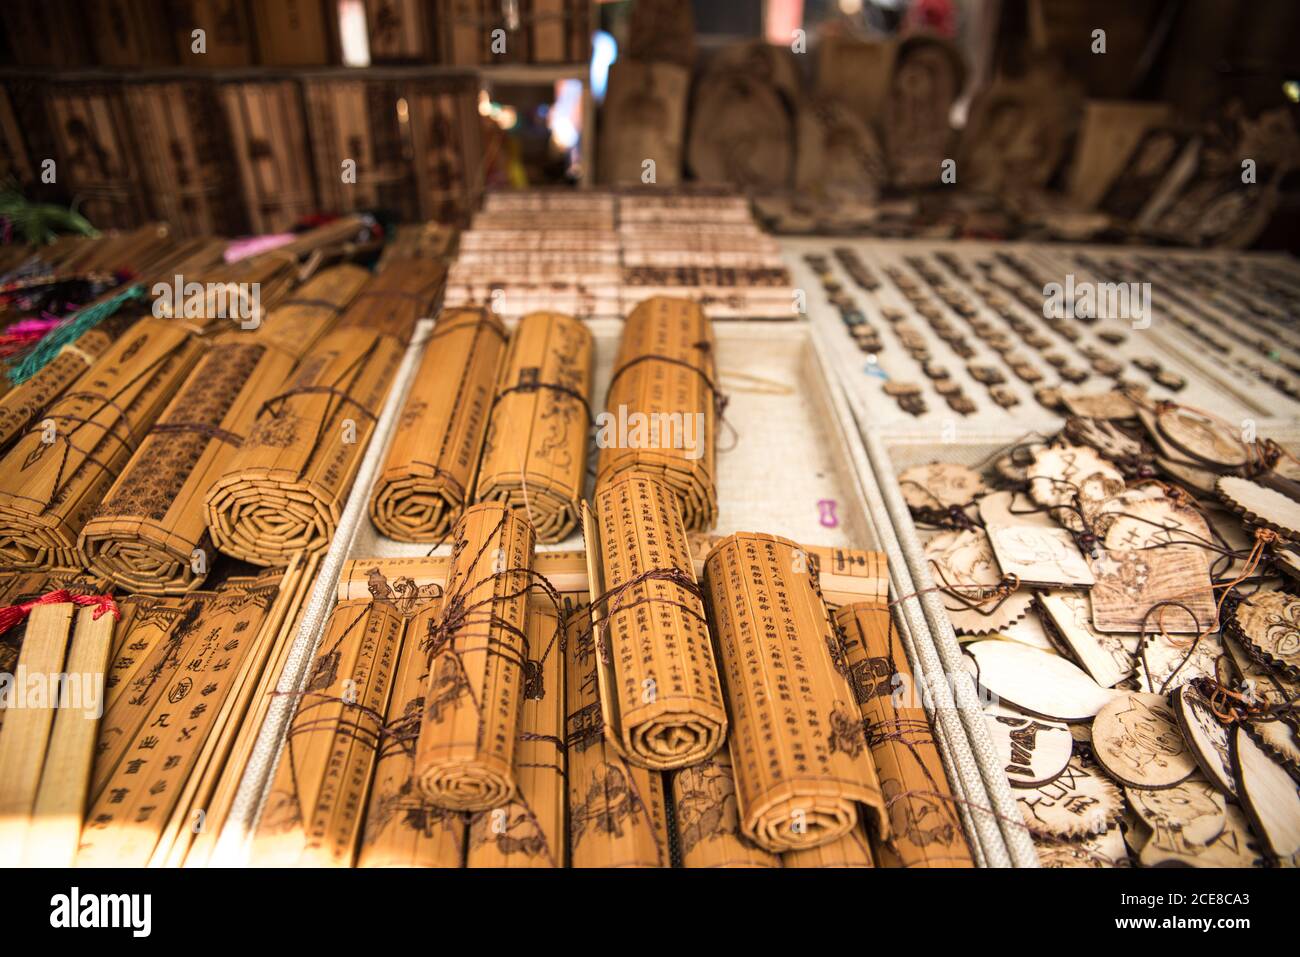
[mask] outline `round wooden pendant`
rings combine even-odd
[[[990,705],[985,710],[986,724],[1001,764],[1011,785],[1018,788],[1036,788],[1055,780],[1065,770],[1073,750],[1073,740],[1068,726],[1064,723],[1035,718],[1000,705]]]
[[[923,512],[944,512],[953,507],[965,507],[988,490],[978,472],[965,466],[954,463],[934,462],[904,470],[898,477],[904,499],[911,510]]]
[[[1300,541],[1300,503],[1273,489],[1237,476],[1221,476],[1216,483],[1215,490],[1229,507],[1248,522],[1268,528],[1290,541]]]
[[[1134,692],[1121,695],[1099,710],[1093,724],[1093,753],[1103,769],[1122,784],[1139,788],[1166,788],[1183,781],[1196,770],[1197,764],[1179,729],[1176,718],[1163,695]]]
[[[1225,426],[1213,420],[1184,408],[1173,407],[1157,412],[1156,423],[1162,437],[1177,450],[1211,466],[1222,469],[1237,469],[1247,464],[1248,458],[1246,445]]]
[[[926,543],[925,553],[937,586],[953,589],[954,594],[943,594],[943,602],[955,630],[968,634],[989,634],[1017,621],[1026,614],[1032,601],[1032,596],[1026,588],[1012,593],[1004,600],[992,599],[984,606],[975,609],[972,604],[988,597],[1003,579],[986,533],[981,529],[941,532]]]
[[[1061,775],[1048,784],[1038,788],[1016,791],[1018,806],[1031,832],[1061,838],[1078,838],[1105,832],[1120,819],[1124,806],[1120,790],[1092,763],[1075,753]]]
[[[1210,782],[1225,794],[1236,796],[1236,783],[1232,772],[1229,741],[1229,729],[1217,719],[1207,700],[1190,684],[1183,684],[1172,694],[1171,705],[1184,739],[1190,748],[1195,761]]]
[[[1158,836],[1163,831],[1177,834],[1178,838],[1192,845],[1207,845],[1221,835],[1226,825],[1226,804],[1223,795],[1207,781],[1194,777],[1170,787],[1159,789],[1125,788],[1125,795],[1139,819]]]
[[[1140,850],[1139,861],[1143,866],[1189,866],[1205,868],[1256,867],[1265,865],[1258,844],[1242,811],[1234,805],[1225,806],[1223,831],[1207,844],[1197,844],[1184,840],[1175,832],[1167,830],[1149,832]]]
[[[1232,611],[1229,623],[1229,632],[1232,637],[1242,642],[1256,659],[1283,672],[1291,678],[1300,678],[1300,598],[1283,591],[1263,591],[1237,602]]]

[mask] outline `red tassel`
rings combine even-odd
[[[110,595],[74,595],[66,589],[57,589],[29,602],[0,608],[0,635],[4,634],[28,617],[32,609],[38,605],[70,602],[82,606],[95,606],[94,620],[98,620],[104,613],[112,613],[115,620],[121,620],[120,610]]]

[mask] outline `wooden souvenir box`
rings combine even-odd
[[[832,548],[877,549],[887,554],[889,594],[911,596],[916,591],[889,527],[887,515],[851,415],[831,373],[825,345],[807,325],[752,322],[715,324],[718,366],[738,376],[733,384],[724,372],[722,383],[732,392],[727,414],[740,436],[734,449],[719,455],[719,518],[714,534],[757,529]],[[215,863],[241,863],[285,748],[285,734],[294,712],[294,695],[304,684],[331,610],[339,599],[340,581],[352,559],[418,559],[430,554],[429,545],[402,544],[379,535],[368,518],[368,501],[431,325],[426,321],[411,347],[388,398],[333,543],[322,562],[275,699],[270,706],[236,800],[236,810],[219,839]],[[975,856],[980,863],[1005,866],[1011,859],[994,814],[972,809],[991,807],[976,762],[953,708],[937,708],[932,718]],[[910,597],[897,604],[894,618],[919,682],[940,665],[916,598]],[[594,320],[586,324],[595,337],[593,396],[604,396],[621,333],[621,320]],[[537,547],[553,563],[583,547],[580,533],[562,542]],[[447,555],[450,546],[443,544],[435,554]],[[352,590],[366,586],[353,578]]]

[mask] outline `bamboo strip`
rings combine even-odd
[[[53,724],[24,851],[24,866],[71,867],[76,858],[89,789],[99,722],[102,712],[102,698],[97,699],[97,707],[88,713],[86,707],[90,702],[84,691],[86,679],[102,681],[112,647],[114,620],[112,615],[92,607],[84,607],[79,610],[64,672],[73,680],[81,682],[83,700],[62,702]]]
[[[75,538],[136,447],[201,354],[202,346],[174,323],[150,318],[134,325],[130,333],[115,343],[78,382],[76,389],[63,395],[47,412],[48,428],[33,428],[18,441],[0,463],[0,556],[10,567],[67,566],[81,565]]]
[[[916,703],[918,689],[891,618],[888,604],[881,602],[859,602],[840,607],[834,617],[843,636],[846,661],[890,821],[891,835],[878,844],[879,863],[884,867],[974,867],[961,820],[925,710]]]
[[[179,843],[167,862],[170,866],[182,864],[178,854],[182,853],[185,867],[205,866],[210,860],[220,834],[228,819],[241,780],[294,643],[294,639],[306,610],[306,598],[314,584],[321,559],[313,557],[304,560],[283,620],[276,634],[271,658],[262,672],[252,696],[251,704],[245,718],[238,728],[236,737],[214,786],[210,789],[201,786],[200,795],[209,794],[208,798],[196,797],[194,805],[206,808],[202,826],[187,847]],[[295,559],[285,576],[290,577],[299,561]]]
[[[250,706],[250,697],[269,661],[274,657],[284,623],[301,595],[302,562],[295,559],[283,573],[275,572],[263,577],[258,581],[274,583],[278,590],[255,633],[251,647],[244,653],[231,690],[220,703],[220,712],[184,782],[181,792],[150,859],[150,866],[180,866],[194,837],[210,827],[209,801],[239,731],[239,727]]]
[[[741,834],[733,773],[729,749],[724,747],[705,761],[678,771],[671,777],[678,848],[682,866],[689,868],[777,868],[783,866],[782,857],[760,847]]]
[[[75,606],[68,602],[38,605],[30,613],[18,665],[18,675],[30,676],[33,688],[39,687],[44,691],[38,701],[24,700],[22,707],[9,707],[0,740],[0,867],[14,867],[21,863],[45,760],[57,703],[48,699],[49,678],[62,670]],[[27,689],[15,682],[8,695],[26,695]]]
[[[245,441],[207,495],[205,505],[209,530],[216,548],[238,558],[265,565],[284,563],[293,552],[322,553],[328,546],[376,422],[376,417],[404,355],[407,338],[440,291],[440,280],[421,262],[398,262],[373,279],[359,292],[334,329],[302,359],[283,391],[261,405],[263,410]]]
[[[609,420],[596,432],[599,455],[596,489],[630,473],[662,480],[679,499],[683,519],[688,530],[706,530],[717,522],[716,455],[717,412],[722,397],[717,393],[713,329],[701,308],[690,300],[660,297],[642,301],[626,318],[605,405]]]
[[[860,803],[874,811],[882,837],[889,832],[883,800],[864,737],[840,643],[822,598],[814,567],[804,549],[787,539],[755,533],[737,533],[722,540],[705,559],[705,578],[711,628],[721,653],[742,833],[771,851],[799,850],[831,843],[858,826]]]
[[[569,832],[571,867],[580,868],[668,867],[671,863],[662,774],[631,765],[611,746],[604,733],[597,673],[597,654],[587,606],[579,604],[569,608],[566,620],[566,710],[565,735],[568,777]],[[585,596],[574,596],[579,603]]]
[[[223,332],[153,427],[81,533],[79,543],[84,563],[122,587],[150,594],[177,594],[199,589],[216,557],[200,502],[230,464],[261,409],[289,377],[296,360],[323,335],[367,279],[369,273],[357,266],[342,266],[319,274],[255,330]]]
[[[593,346],[591,334],[580,321],[559,313],[537,312],[522,317],[508,348],[497,389],[475,494],[476,501],[496,501],[526,512],[542,543],[563,540],[577,525],[585,475]]]
[[[250,863],[256,866],[350,866],[354,858],[391,692],[404,621],[391,604],[369,601],[341,602],[333,611],[289,728],[270,791],[255,834]]]
[[[727,718],[703,606],[676,498],[668,487],[645,477],[631,474],[597,491],[594,514],[583,518],[592,586],[596,595],[593,617],[599,661],[597,671],[605,736],[631,763],[656,770],[668,770],[694,764],[715,754],[726,738]]]
[[[466,841],[466,819],[463,813],[434,805],[421,794],[414,775],[416,748],[422,721],[428,672],[428,652],[422,649],[420,637],[442,613],[441,599],[431,599],[407,622],[398,671],[386,717],[385,733],[378,752],[357,867],[423,867],[458,868],[463,865]]]
[[[506,340],[505,329],[496,317],[481,309],[444,310],[434,330],[406,402],[382,474],[372,494],[369,510],[373,524],[385,535],[399,541],[435,542],[444,539],[456,517],[468,502],[486,436],[489,412]]]
[[[501,806],[471,815],[468,835],[467,867],[518,868],[555,868],[565,866],[567,841],[565,807],[566,785],[564,735],[565,708],[564,654],[559,637],[560,611],[546,598],[532,598],[527,605],[527,646],[540,654],[527,672],[514,760],[517,789],[513,798]]]
[[[487,810],[501,805],[517,794],[514,753],[528,668],[537,662],[525,628],[528,591],[535,586],[531,577],[535,536],[528,523],[499,503],[484,503],[467,509],[454,528],[453,559],[442,615],[416,637],[431,654],[422,723],[416,751],[415,774],[421,794],[435,805],[456,810]]]
[[[145,866],[150,860],[210,736],[226,712],[226,701],[243,669],[282,582],[278,572],[256,578],[231,578],[199,605],[201,609],[182,657],[183,667],[176,669],[153,702],[100,793],[89,808],[77,858],[77,866]]]

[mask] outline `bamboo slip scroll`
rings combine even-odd
[[[633,764],[656,770],[668,770],[696,763],[714,755],[727,737],[727,717],[702,602],[676,497],[664,484],[633,474],[602,488],[595,495],[595,514],[584,513],[584,529],[594,601],[592,618],[598,656],[597,673],[604,731],[611,744]]]
[[[601,714],[596,647],[587,607],[579,604],[566,609],[566,710],[565,733],[568,779],[569,835],[572,868],[655,868],[671,866],[663,774],[630,764],[608,743]],[[574,596],[580,603],[585,596]]]
[[[892,621],[887,603],[863,602],[841,606],[834,616],[844,638],[846,661],[890,821],[890,836],[878,844],[879,863],[884,867],[974,867],[974,863],[963,830],[961,819],[924,709],[913,702],[919,693]]]
[[[553,605],[549,596],[531,597],[528,604],[528,645],[539,657],[538,667],[530,669],[526,682],[513,768],[517,785],[515,796],[501,806],[473,814],[470,819],[467,865],[472,868],[556,868],[566,866],[566,786],[564,736],[565,701],[564,674],[564,650],[558,636],[560,610]]]
[[[435,805],[453,810],[478,811],[498,808],[514,797],[518,788],[514,764],[521,709],[531,674],[546,649],[533,647],[527,630],[526,608],[532,581],[535,535],[529,523],[501,503],[483,503],[467,509],[454,527],[453,559],[440,618],[426,620],[423,633],[411,635],[430,654],[422,722],[416,750],[415,773],[420,793]]]
[[[369,277],[368,271],[348,264],[319,274],[254,330],[233,329],[219,335],[147,436],[82,532],[79,543],[86,564],[121,587],[150,594],[180,594],[200,587],[217,555],[210,539],[202,503],[210,488],[226,471],[265,402],[282,388],[300,357],[328,328]]]
[[[443,539],[469,500],[487,432],[488,419],[507,337],[501,321],[484,309],[444,309],[438,320],[405,403],[383,471],[376,484],[370,503],[371,522],[386,536],[404,542],[434,542]]]
[[[872,809],[882,837],[889,833],[884,803],[863,732],[841,646],[824,603],[809,554],[793,541],[765,534],[737,533],[722,540],[705,559],[705,577],[710,623],[721,654],[742,834],[775,853],[828,845],[859,826],[859,804]]]
[[[220,736],[230,716],[229,701],[243,682],[250,663],[249,656],[263,656],[268,648],[261,638],[262,626],[279,593],[282,575],[277,571],[255,578],[230,578],[209,598],[195,603],[200,609],[179,657],[179,663],[141,716],[102,789],[93,794],[77,856],[77,866],[145,866],[152,863],[164,833],[173,838],[180,823],[173,814],[179,806],[190,829],[203,826],[204,809],[191,809],[186,799],[191,787],[191,775],[209,753],[209,738]],[[101,740],[118,728],[106,724]]]
[[[315,660],[286,735],[286,739],[255,834],[250,862],[253,866],[349,866],[353,863],[376,760],[380,748],[403,632],[403,618],[392,604],[367,598],[340,602],[330,617]]]
[[[306,354],[283,389],[262,404],[262,410],[244,443],[208,494],[205,504],[209,531],[218,550],[261,565],[284,564],[294,553],[317,554],[328,548],[384,400],[415,325],[440,291],[440,282],[427,264],[401,261],[373,279],[358,293],[334,330]]]
[[[541,543],[560,542],[577,527],[586,468],[587,441],[591,417],[589,402],[593,349],[592,335],[581,321],[559,313],[535,312],[522,317],[507,350],[497,388],[475,493],[476,501],[498,501],[526,513]]]
[[[374,773],[357,860],[357,867],[409,867],[458,868],[463,866],[466,840],[465,814],[431,804],[419,791],[414,776],[415,749],[421,726],[427,675],[428,653],[422,649],[419,634],[441,614],[441,598],[422,599],[415,616],[406,621],[400,659],[374,769]],[[399,609],[404,598],[396,600]]]
[[[712,325],[696,302],[658,296],[641,302],[626,318],[605,404],[610,423],[602,429],[627,427],[626,442],[596,433],[600,450],[596,484],[597,489],[629,473],[647,476],[663,481],[678,498],[687,530],[709,530],[717,520],[716,435],[721,396],[717,389]]]
[[[145,435],[201,355],[204,347],[174,323],[149,317],[139,322],[105,352],[72,388],[48,409],[45,417],[21,437],[0,462],[0,561],[10,568],[79,567],[82,558],[76,546],[79,533]]]

